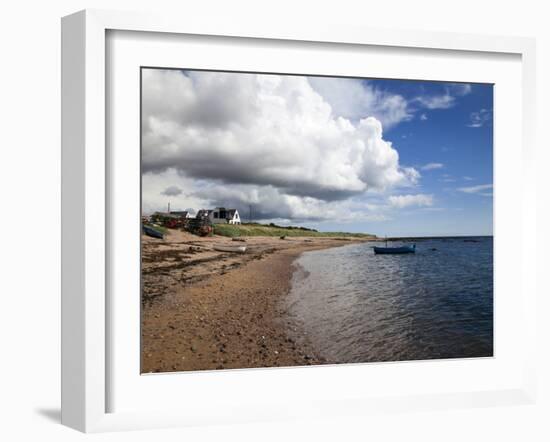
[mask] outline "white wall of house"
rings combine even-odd
[[[241,220],[238,211],[236,210],[232,218],[228,221],[230,225],[231,224],[241,224]]]

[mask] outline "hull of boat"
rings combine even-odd
[[[214,246],[214,250],[219,251],[225,252],[242,253],[246,252],[247,247],[245,246]]]
[[[155,238],[162,239],[163,239],[164,236],[162,232],[156,230],[148,226],[143,226],[143,232],[147,235]]]
[[[415,253],[415,245],[411,246],[393,247],[376,247],[375,245],[374,250],[375,254],[402,254]]]

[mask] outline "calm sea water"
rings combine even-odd
[[[317,351],[331,362],[364,362],[493,356],[493,237],[477,237],[454,239],[433,239],[416,241],[416,253],[405,255],[374,255],[371,242],[305,253],[296,261],[298,269],[293,278],[293,287],[287,300],[289,313],[302,325]]]

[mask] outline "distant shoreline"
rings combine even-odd
[[[386,239],[389,241],[393,240],[412,241],[417,241],[439,239],[456,239],[479,238],[493,238],[495,235],[454,235],[450,236],[407,236],[399,237],[395,236],[384,238],[386,237],[376,237],[378,241],[382,240],[385,241]]]

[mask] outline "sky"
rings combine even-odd
[[[420,236],[493,235],[493,85],[382,79],[367,79],[194,71],[142,68],[142,210],[144,214],[166,209],[169,202],[172,210],[198,209],[219,207],[238,208],[242,221],[273,222],[283,225],[300,225],[320,230],[374,233],[379,236]]]

